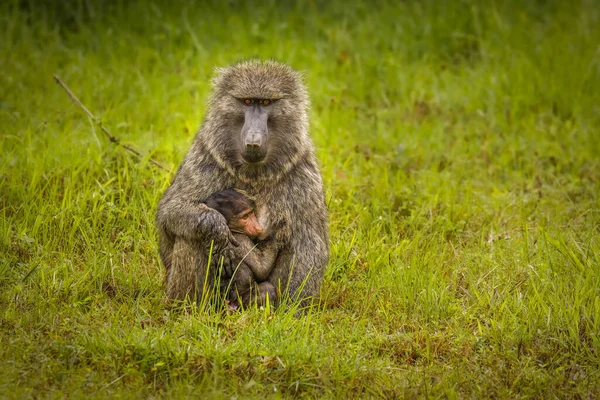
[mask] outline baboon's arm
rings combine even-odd
[[[228,228],[224,217],[219,213],[209,208],[203,204],[194,204],[183,201],[173,202],[160,209],[157,216],[157,220],[160,228],[165,231],[168,235],[188,239],[196,240],[205,238],[226,237]]]
[[[199,240],[209,246],[213,239],[216,249],[223,249],[233,239],[225,219],[221,214],[201,202],[211,194],[222,189],[227,183],[215,178],[215,168],[201,163],[193,164],[187,160],[194,158],[188,154],[184,163],[176,175],[172,183],[163,196],[159,204],[156,220],[160,231],[171,239],[178,237],[190,240]]]
[[[329,256],[329,245],[327,237],[322,229],[316,229],[311,226],[304,226],[294,235],[289,245],[280,251],[272,273],[268,278],[269,282],[287,292],[295,299],[301,300],[305,303],[318,298]]]
[[[257,282],[262,282],[266,280],[270,273],[274,265],[278,250],[278,244],[273,241],[269,240],[264,243],[264,245],[255,245],[248,237],[241,235],[234,235],[239,245],[235,250],[237,260],[246,264],[252,271]]]

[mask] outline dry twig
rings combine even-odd
[[[121,143],[121,141],[110,133],[107,128],[103,125],[101,121],[94,116],[81,102],[62,80],[58,76],[54,74],[53,76],[56,81],[66,92],[74,103],[80,107],[93,121],[95,123],[99,126],[102,131],[108,138],[111,142],[122,147],[131,152],[140,158],[143,158],[143,155],[137,150],[129,145]],[[157,167],[163,170],[168,171],[168,169],[158,162],[151,158],[148,160]]]

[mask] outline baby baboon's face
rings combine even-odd
[[[255,213],[255,203],[235,189],[225,189],[211,195],[204,203],[211,208],[215,209],[224,216],[231,231],[236,233],[240,233],[254,239],[263,233],[263,229],[259,222]]]
[[[242,213],[237,215],[229,224],[230,230],[233,232],[241,233],[253,239],[259,236],[263,231],[263,229],[259,222],[253,210],[251,209],[247,209]]]

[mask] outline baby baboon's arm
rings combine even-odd
[[[255,245],[251,239],[244,235],[240,234],[235,234],[234,236],[239,244],[235,251],[236,256],[239,261],[247,265],[253,271],[256,282],[262,282],[269,276],[276,259],[278,251],[278,247],[276,241],[268,240],[261,244]]]

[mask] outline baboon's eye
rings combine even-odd
[[[260,101],[262,102],[261,103],[264,105],[268,105],[272,102],[268,99],[264,99]]]
[[[253,99],[248,98],[243,100],[244,102],[244,104],[249,105],[253,104],[254,100],[253,102]]]

